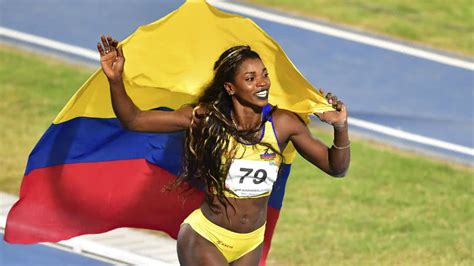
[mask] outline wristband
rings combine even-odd
[[[333,143],[332,147],[337,148],[335,149],[341,150],[346,149],[350,147],[350,141],[346,146],[340,147],[336,145]]]

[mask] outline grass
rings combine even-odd
[[[442,0],[422,1],[400,0],[368,1],[360,0],[244,0],[243,2],[268,6],[287,12],[292,11],[298,14],[316,18],[335,23],[379,33],[385,35],[391,36],[442,49],[450,50],[456,53],[472,56],[474,55],[474,5],[472,0],[454,0],[450,1]]]
[[[275,265],[472,265],[473,236],[469,233],[474,229],[472,188],[473,170],[424,158],[418,155],[411,155],[393,149],[352,140],[352,160],[348,176],[342,179],[327,177],[301,158],[296,160],[288,183],[286,197],[272,247],[271,258],[276,261]],[[328,135],[324,134],[323,138],[329,143]]]
[[[295,161],[288,185],[282,213],[277,227],[269,260],[269,265],[465,265],[472,264],[473,230],[472,189],[473,169],[432,160],[353,138],[352,145],[352,160],[349,175],[343,179],[329,178],[300,158]],[[28,154],[55,116],[77,88],[83,83],[93,70],[0,46],[0,113],[1,140],[0,153],[1,172],[0,177],[0,190],[17,195]],[[314,133],[325,141],[330,143],[330,135],[319,131]]]
[[[40,57],[31,53],[19,52],[10,48],[0,46],[0,129],[0,137],[2,145],[0,147],[0,163],[1,167],[0,182],[0,189],[5,192],[17,194],[28,156],[34,146],[67,101],[92,72],[92,70],[70,65],[44,57]]]

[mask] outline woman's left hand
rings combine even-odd
[[[344,127],[347,123],[347,109],[343,103],[337,99],[337,96],[331,94],[331,93],[327,93],[325,97],[326,97],[329,103],[332,104],[333,108],[335,108],[335,111],[329,111],[322,113],[315,113],[316,116],[322,121],[332,125],[335,127]],[[324,94],[323,90],[320,89],[320,92],[323,96]]]

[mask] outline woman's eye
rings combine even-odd
[[[254,77],[248,77],[247,76],[246,81],[253,81],[254,79]]]

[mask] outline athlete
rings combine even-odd
[[[316,115],[323,121],[334,126],[334,143],[330,148],[312,136],[306,124],[295,113],[272,106],[268,101],[270,86],[269,74],[259,55],[248,46],[235,46],[225,51],[215,63],[213,79],[196,102],[182,107],[174,111],[141,111],[126,94],[122,78],[125,59],[121,48],[111,36],[101,36],[101,43],[97,44],[103,71],[108,78],[114,112],[124,127],[130,130],[148,132],[167,132],[186,131],[182,173],[176,183],[185,182],[200,186],[205,190],[206,196],[200,207],[187,217],[181,226],[177,241],[178,257],[181,265],[258,265],[262,251],[269,196],[281,165],[285,159],[282,153],[290,141],[300,155],[327,174],[337,177],[344,176],[349,166],[350,156],[346,106],[329,93],[326,97],[336,110]]]

